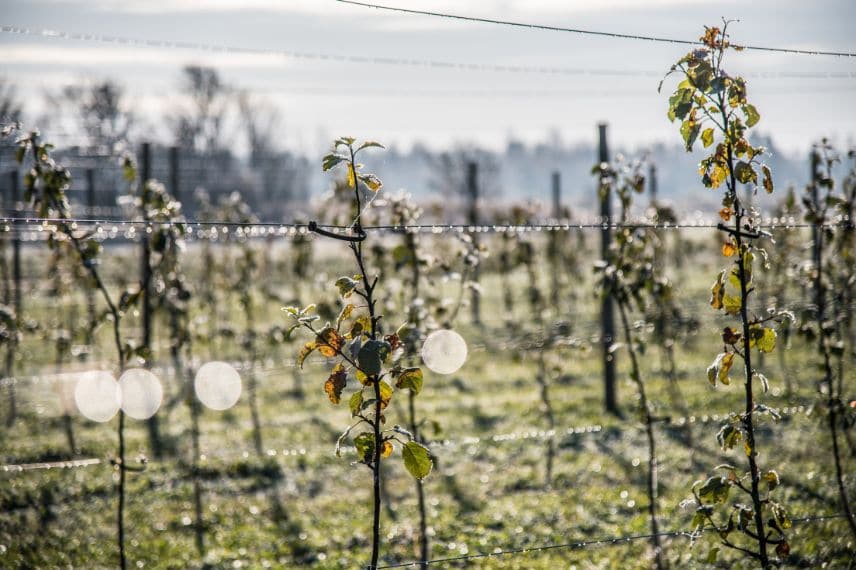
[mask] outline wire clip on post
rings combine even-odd
[[[308,225],[309,232],[310,231],[326,237],[343,241],[352,242],[359,242],[364,241],[367,237],[367,235],[358,223],[353,226],[353,231],[357,234],[351,236],[334,233],[323,229],[318,226],[317,222],[311,220]]]
[[[718,223],[716,227],[718,230],[723,231],[731,235],[743,237],[749,239],[757,239],[763,236],[758,232],[745,232],[733,229],[728,227],[721,223]]]

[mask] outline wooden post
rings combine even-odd
[[[15,379],[15,358],[18,347],[18,336],[21,322],[22,300],[21,268],[20,257],[20,237],[18,233],[18,222],[12,224],[13,234],[12,242],[13,256],[12,264],[13,282],[13,292],[12,299],[14,311],[14,319],[12,319],[12,337],[7,347],[5,369],[5,374],[9,388],[8,392],[9,398],[8,414],[6,420],[6,426],[11,427],[17,419],[17,409]],[[19,170],[13,170],[10,174],[10,190],[9,199],[11,203],[11,209],[14,217],[20,217],[21,209],[19,202],[20,197],[19,176]]]
[[[614,309],[612,296],[608,294],[603,297],[601,316],[601,327],[604,380],[605,408],[607,412],[617,414],[618,410],[616,394],[615,367],[615,354],[611,352],[611,346],[616,342],[614,322]],[[600,204],[600,214],[603,225],[601,230],[602,252],[602,259],[607,260],[612,238],[611,222],[612,224],[611,197],[608,187],[599,187],[598,192]],[[607,124],[602,123],[598,125],[599,136],[598,155],[598,163],[609,163],[609,154],[607,140]]]
[[[651,163],[649,167],[649,184],[650,202],[652,206],[656,207],[657,203],[658,186],[657,175],[657,169],[655,164]]]
[[[172,196],[177,202],[182,202],[179,182],[180,184],[179,171],[179,146],[171,146],[169,153],[169,189]],[[189,215],[189,213],[183,209],[185,217]]]
[[[141,284],[142,345],[146,353],[146,367],[150,366],[151,362],[152,340],[152,286],[151,247],[148,226],[147,203],[148,199],[147,184],[151,177],[151,143],[143,143],[141,151],[140,172],[140,184],[142,219],[144,223],[141,232]],[[162,448],[157,413],[147,420],[150,443],[153,456],[157,458],[162,458]]]
[[[85,338],[85,342],[87,346],[87,351],[92,351],[94,346],[93,332],[97,317],[96,313],[95,292],[95,288],[89,285],[86,290],[88,325]],[[88,217],[95,217],[96,200],[95,177],[95,171],[92,167],[86,170],[86,184],[88,211]]]
[[[818,173],[820,165],[820,155],[817,149],[813,148],[810,155],[810,197],[815,208],[819,210]],[[817,224],[812,224],[811,230],[813,261],[817,269],[821,253],[819,246],[819,238],[818,233],[820,229]]]
[[[551,231],[548,236],[549,249],[548,250],[549,255],[551,279],[551,305],[557,313],[559,312],[560,300],[560,270],[559,266],[561,242],[560,238],[561,234],[557,231]],[[552,216],[557,223],[561,217],[561,176],[559,171],[554,171],[551,178],[552,186]]]
[[[477,181],[478,171],[478,166],[476,162],[472,161],[467,163],[467,188],[469,199],[468,224],[473,225],[478,224],[478,185]],[[478,291],[474,288],[472,292],[471,302],[472,320],[473,324],[480,324],[480,296]],[[477,264],[473,269],[472,280],[477,284],[479,279],[479,267]],[[477,246],[477,239],[475,234],[472,234],[473,244]]]

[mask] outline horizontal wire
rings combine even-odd
[[[639,431],[643,426],[613,426],[594,423],[577,425],[564,428],[544,430],[531,429],[474,436],[426,440],[425,443],[430,449],[453,448],[465,446],[482,445],[493,447],[511,442],[536,440],[541,441],[554,440],[571,436],[590,436],[594,434],[607,435],[616,431],[622,434]],[[36,470],[49,470],[53,468],[75,469],[106,463],[97,458],[50,463],[13,464],[0,466],[0,471],[14,473],[19,473]],[[678,427],[694,424],[705,424],[725,421],[733,411],[718,413],[664,418],[654,424]],[[304,456],[308,454],[319,456],[331,456],[330,446],[322,446],[314,445],[306,446],[296,443],[292,448],[278,450],[270,447],[262,452],[267,457]],[[805,402],[798,405],[788,406],[775,410],[782,417],[808,417],[812,411],[812,402]],[[204,453],[199,456],[202,461],[213,457],[220,460],[245,459],[256,455],[256,450],[234,450],[229,453]],[[356,447],[349,445],[340,446],[340,453],[347,455],[356,454]],[[219,431],[210,427],[205,430],[207,434]],[[283,427],[269,424],[262,427]],[[224,429],[230,428],[220,425]]]
[[[340,3],[388,11],[482,23],[494,24],[528,29],[570,33],[620,39],[639,40],[663,43],[698,46],[705,45],[699,40],[688,40],[633,34],[587,30],[583,29],[544,25],[461,15],[396,7],[363,2],[352,0],[335,0]],[[746,50],[817,56],[856,57],[856,52],[845,52],[772,47],[749,45],[740,45],[739,47]]]
[[[101,459],[95,458],[82,459],[53,462],[42,462],[23,464],[0,465],[0,471],[7,472],[17,473],[36,470],[69,469],[79,468],[102,464]]]
[[[610,537],[572,542],[529,547],[505,548],[498,548],[493,552],[416,561],[377,566],[366,566],[366,570],[378,570],[418,566],[504,556],[512,556],[557,549],[584,549],[591,546],[604,545],[612,545],[632,542],[638,540],[646,540],[656,537],[681,537],[692,538],[697,536],[701,532],[715,532],[714,528],[705,528],[695,531],[671,531],[655,533],[629,535],[617,537]],[[843,513],[831,514],[797,518],[793,518],[791,522],[797,524],[843,518]]]
[[[609,69],[487,64],[391,57],[350,55],[304,52],[265,48],[251,48],[183,41],[146,39],[93,33],[82,33],[40,28],[31,28],[12,25],[1,25],[0,33],[34,36],[49,39],[98,42],[146,48],[191,50],[196,51],[274,56],[312,61],[386,65],[438,69],[448,69],[471,72],[476,71],[520,73],[552,75],[591,76],[662,77],[663,71],[656,70]],[[825,78],[856,78],[856,72],[783,71],[779,72],[750,72],[745,77],[810,79]]]
[[[524,224],[482,223],[382,224],[361,226],[364,231],[438,233],[454,232],[463,233],[522,233],[536,231],[569,231],[577,229],[694,229],[716,229],[720,223],[703,220],[686,220],[679,222],[656,222],[646,219],[623,222],[604,222],[602,217],[594,217],[592,221],[576,222],[568,220],[553,220],[549,222]],[[101,226],[114,225],[161,227],[181,225],[189,227],[255,228],[292,229],[308,233],[310,224],[295,222],[245,222],[221,220],[149,221],[138,219],[101,218],[52,218],[8,216],[0,218],[0,224],[27,224],[44,226],[63,223]],[[853,222],[842,216],[833,222],[818,223],[797,221],[792,216],[785,221],[767,216],[766,221],[754,226],[760,229],[791,229],[844,226]],[[352,232],[352,226],[318,223],[317,227],[333,231]],[[12,231],[10,226],[0,231]]]

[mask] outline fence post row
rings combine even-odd
[[[142,310],[142,346],[146,354],[145,363],[146,367],[150,367],[152,346],[151,342],[153,325],[151,300],[152,288],[151,245],[147,224],[148,220],[148,210],[147,185],[151,177],[151,143],[143,143],[141,148],[140,189],[142,218],[144,223],[141,234],[141,294]],[[157,413],[147,420],[150,444],[153,456],[157,458],[162,458],[162,448]]]
[[[181,204],[182,200],[179,184],[179,147],[175,146],[171,146],[169,152],[169,187],[172,197]],[[186,216],[189,215],[183,206],[182,210]]]
[[[474,226],[478,224],[478,170],[478,164],[474,161],[467,162],[467,186],[469,201],[468,223]],[[471,300],[472,320],[474,324],[480,324],[480,294],[477,288],[473,288]],[[472,281],[477,284],[479,280],[479,276],[480,270],[479,265],[474,265],[472,275]],[[477,236],[473,233],[471,236],[473,240],[473,246],[478,247]]]
[[[604,380],[605,410],[610,413],[618,413],[615,376],[615,355],[611,351],[611,346],[615,342],[614,311],[613,300],[610,294],[603,295],[601,315],[601,328]],[[602,252],[602,260],[608,259],[612,236],[611,224],[612,220],[611,209],[611,195],[609,187],[598,184],[598,193],[600,204],[600,214],[603,225],[601,230]],[[600,164],[609,163],[609,155],[607,139],[607,123],[599,123],[598,128],[599,139],[598,150],[598,160]]]
[[[87,313],[88,321],[89,325],[86,332],[85,343],[90,351],[94,349],[94,342],[93,333],[97,317],[96,313],[95,292],[94,287],[86,287]],[[86,171],[86,186],[88,210],[88,217],[96,218],[96,197],[95,170],[89,167]]]
[[[12,321],[12,334],[7,347],[5,367],[5,375],[9,382],[8,396],[9,400],[8,413],[5,424],[11,428],[17,417],[17,406],[15,385],[13,379],[15,375],[15,358],[18,346],[18,336],[21,324],[22,306],[22,283],[20,250],[21,244],[18,232],[18,222],[13,222],[12,255],[13,291],[11,299],[5,298],[6,302],[12,301],[14,310],[14,317]],[[22,209],[20,202],[20,179],[19,172],[16,168],[10,172],[9,200],[11,204],[11,209],[15,217],[20,217]]]
[[[551,268],[551,304],[554,309],[558,310],[560,299],[559,256],[560,246],[560,235],[565,235],[558,232],[551,232],[548,238],[550,241],[549,252]],[[562,217],[561,206],[561,175],[559,171],[554,171],[551,176],[552,196],[552,217],[557,221]]]

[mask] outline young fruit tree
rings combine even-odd
[[[791,549],[785,533],[792,524],[785,507],[773,499],[773,493],[781,481],[776,470],[760,468],[756,424],[764,416],[779,417],[776,411],[756,401],[756,388],[759,384],[765,393],[769,387],[766,377],[753,367],[753,353],[774,351],[777,334],[771,324],[791,318],[786,312],[769,309],[765,315],[757,315],[749,308],[750,296],[754,291],[753,275],[758,261],[766,259],[767,253],[755,243],[766,234],[758,230],[758,213],[743,203],[738,192],[744,184],[754,193],[760,184],[768,194],[774,191],[770,167],[760,161],[766,150],[751,144],[747,138],[748,131],[758,123],[760,115],[747,98],[747,82],[742,77],[730,75],[723,67],[725,56],[732,49],[740,51],[729,39],[726,21],[722,28],[710,27],[700,39],[703,46],[692,50],[674,64],[667,75],[678,74],[681,80],[669,101],[668,119],[681,121],[680,132],[688,152],[700,137],[704,148],[713,148],[713,153],[701,159],[699,170],[704,186],[712,190],[725,186],[718,228],[727,236],[721,248],[722,255],[731,261],[730,266],[720,271],[711,289],[711,307],[738,320],[736,326],[726,326],[722,331],[722,350],[707,370],[708,381],[714,386],[731,384],[730,373],[734,363],[742,361],[744,385],[744,410],[731,414],[716,436],[724,451],[742,444],[748,466],[748,472],[728,464],[717,467],[718,474],[692,485],[693,504],[696,509],[692,527],[699,532],[708,528],[715,530],[723,545],[753,558],[765,569],[778,563],[775,556],[786,558]],[[732,491],[742,493],[746,498],[733,503],[724,521],[717,516],[717,506],[726,504]],[[715,560],[717,548],[710,555]]]
[[[382,183],[376,175],[362,172],[363,165],[357,162],[358,155],[366,149],[383,147],[378,142],[367,141],[357,145],[355,138],[343,137],[335,141],[332,152],[324,157],[322,165],[324,172],[340,166],[345,167],[348,187],[352,188],[356,215],[350,235],[331,232],[310,223],[310,229],[322,236],[347,242],[358,270],[354,275],[338,277],[335,283],[344,304],[335,323],[327,323],[320,328],[315,324],[320,318],[313,314],[314,304],[303,308],[289,307],[283,308],[296,322],[291,329],[304,328],[312,333],[313,339],[302,346],[297,358],[298,365],[302,366],[307,357],[314,352],[336,362],[323,388],[331,403],[339,405],[349,381],[356,380],[357,388],[347,399],[353,423],[341,434],[336,445],[337,456],[341,451],[342,444],[353,432],[357,433],[352,439],[359,462],[367,467],[372,475],[372,548],[369,569],[377,568],[380,550],[381,478],[381,462],[392,455],[395,443],[399,445],[405,468],[415,479],[422,480],[430,473],[433,463],[430,451],[415,439],[411,432],[396,425],[386,429],[389,405],[397,390],[407,389],[418,393],[422,384],[422,370],[416,367],[403,367],[401,361],[405,354],[399,334],[395,333],[384,335],[381,325],[382,316],[376,312],[378,275],[371,275],[367,267],[364,243],[367,237],[362,225],[363,209],[381,188]]]

